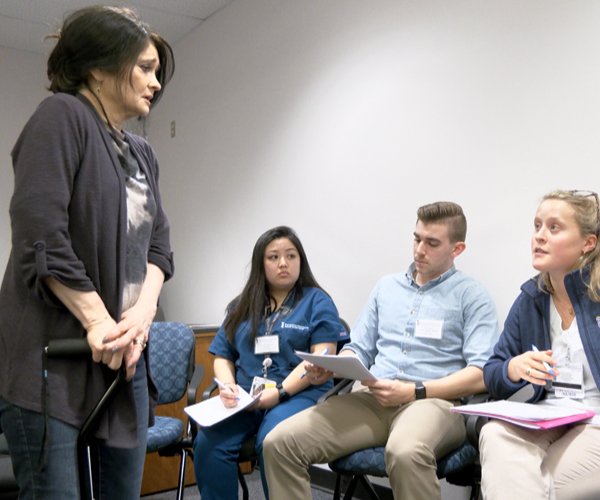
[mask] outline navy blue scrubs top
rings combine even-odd
[[[291,373],[302,360],[294,352],[295,350],[309,352],[312,345],[329,342],[337,342],[348,338],[348,334],[340,322],[337,310],[331,298],[320,289],[310,287],[302,289],[303,296],[288,316],[277,318],[271,334],[279,336],[279,353],[270,354],[273,363],[268,369],[268,378],[280,383]],[[236,373],[236,383],[249,392],[255,376],[262,377],[262,364],[265,354],[254,354],[254,346],[249,340],[251,326],[250,321],[244,321],[236,332],[233,346],[228,342],[222,325],[210,346],[209,352],[234,362]],[[314,390],[320,394],[332,387],[332,379],[326,383],[319,386],[309,386],[305,392]],[[257,336],[265,336],[266,323],[264,319],[258,325]]]

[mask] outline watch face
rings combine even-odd
[[[415,388],[415,397],[417,400],[420,399],[425,399],[426,397],[426,389],[422,383],[418,383]]]

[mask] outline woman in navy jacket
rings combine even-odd
[[[123,365],[130,381],[110,405],[96,433],[92,451],[97,499],[139,499],[146,447],[147,427],[152,423],[156,398],[144,349],[163,282],[174,274],[168,225],[158,187],[158,161],[146,140],[121,130],[126,119],[147,115],[173,74],[172,48],[128,9],[99,6],[76,10],[66,17],[46,66],[52,95],[42,102],[24,127],[13,150],[14,188],[10,206],[12,249],[0,292],[0,427],[6,436],[22,498],[75,499],[79,497],[76,450],[77,431]],[[87,359],[43,359],[44,348],[52,339],[86,338],[93,354]]]
[[[219,394],[225,406],[234,407],[240,386],[249,393],[255,376],[273,381],[273,387],[265,388],[255,406],[211,427],[201,428],[194,444],[194,462],[196,479],[202,500],[238,500],[237,458],[242,442],[256,434],[256,450],[262,460],[262,443],[268,432],[284,419],[316,403],[319,397],[332,386],[331,381],[320,385],[311,385],[309,378],[304,376],[304,362],[293,352],[296,350],[321,354],[326,348],[330,354],[336,354],[337,342],[349,337],[340,322],[337,310],[332,300],[320,287],[313,276],[300,240],[292,229],[282,226],[267,231],[258,240],[253,251],[250,275],[242,293],[229,304],[226,318],[208,351],[215,355],[214,370],[216,377],[224,385]],[[263,488],[268,499],[268,492],[262,464]]]
[[[536,213],[532,241],[533,267],[541,273],[521,287],[522,292],[513,305],[493,355],[484,367],[484,379],[491,396],[497,399],[508,398],[527,384],[532,384],[535,393],[528,402],[583,407],[600,414],[600,271],[598,237],[600,214],[597,194],[589,191],[555,191],[545,196]],[[480,439],[483,495],[487,499],[525,498],[529,500],[546,499],[597,499],[600,477],[600,427],[583,423],[567,425],[547,430],[532,430],[492,419],[482,430]]]

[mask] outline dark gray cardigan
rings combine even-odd
[[[51,276],[70,288],[85,291],[97,291],[111,315],[117,322],[121,315],[127,227],[125,179],[109,135],[102,120],[86,98],[80,95],[55,94],[43,101],[25,126],[12,152],[15,183],[10,206],[12,249],[0,292],[0,394],[11,403],[38,412],[42,410],[42,352],[49,339],[85,337],[86,333],[83,327],[44,284],[44,279]],[[48,365],[49,415],[79,428],[114,376],[114,372],[87,359],[78,361],[50,360]],[[142,138],[128,134],[127,139],[156,199],[158,210],[152,233],[148,260],[163,270],[167,280],[173,275],[173,264],[169,238],[169,225],[162,208],[158,184],[158,162],[149,144]],[[130,447],[137,443],[136,416],[132,386],[130,382],[111,407],[98,433],[113,446]],[[151,406],[149,418],[152,424],[156,397],[155,385],[149,380]]]

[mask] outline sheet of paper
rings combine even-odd
[[[205,401],[184,408],[184,411],[195,421],[201,426],[208,427],[220,422],[245,409],[252,405],[260,396],[260,394],[253,398],[245,390],[238,386],[240,399],[237,406],[232,408],[226,408],[218,396],[213,397]]]
[[[315,365],[333,372],[342,377],[360,381],[367,380],[377,380],[362,363],[358,357],[354,356],[324,355],[314,354],[298,351],[294,351],[299,357]]]
[[[594,414],[581,409],[539,404],[521,403],[513,401],[492,401],[488,403],[473,404],[453,407],[452,411],[474,415],[481,415],[495,418],[508,419],[514,422],[519,421],[535,423],[540,423],[551,420],[569,419],[572,417],[590,418]]]

